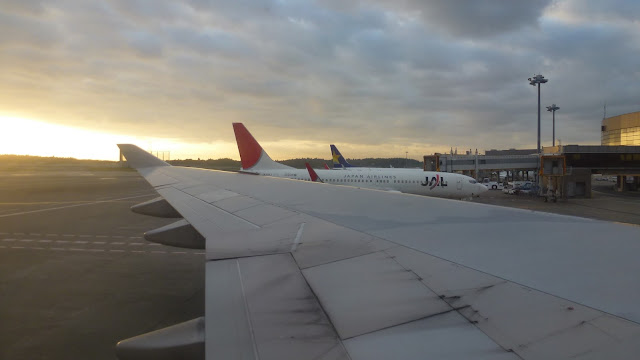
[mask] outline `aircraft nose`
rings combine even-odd
[[[487,192],[489,189],[485,186],[481,184],[476,184],[478,185],[477,196],[478,196],[483,193]]]

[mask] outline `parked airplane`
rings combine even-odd
[[[204,316],[119,342],[115,352],[120,359],[349,359],[353,360],[472,359],[492,360],[545,359],[633,359],[640,353],[640,291],[637,276],[640,272],[640,227],[561,215],[341,186],[330,187],[310,182],[171,166],[134,145],[119,145],[126,160],[152,185],[162,198],[143,204],[135,212],[157,216],[183,215],[183,220],[145,234],[146,239],[176,246],[206,249],[204,269]]]
[[[487,188],[480,184],[474,179],[464,175],[449,173],[418,171],[414,169],[386,169],[382,171],[378,169],[353,167],[348,171],[317,170],[318,174],[326,183],[401,192],[420,195],[460,199],[476,197],[487,191]],[[296,169],[273,161],[242,123],[233,123],[234,130],[241,159],[242,167],[241,172],[300,180],[311,180],[308,171],[304,169]]]

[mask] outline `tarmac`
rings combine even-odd
[[[202,316],[204,312],[204,253],[200,251],[169,247],[147,242],[141,237],[144,232],[178,220],[156,218],[132,213],[128,207],[158,196],[145,180],[132,171],[90,171],[58,172],[37,171],[33,172],[3,173],[0,177],[0,359],[115,359],[114,345],[120,340]]]
[[[143,232],[171,223],[177,219],[162,219],[131,213],[130,206],[156,197],[157,193],[136,172],[125,169],[104,171],[14,171],[0,175],[0,359],[115,359],[114,345],[120,340],[202,316],[204,312],[204,253],[200,250],[174,248],[147,242],[142,237]],[[574,199],[547,204],[537,197],[509,195],[491,190],[475,201],[484,203],[636,224],[640,224],[640,198],[635,194],[621,194],[606,190],[610,184],[595,184],[593,199]]]

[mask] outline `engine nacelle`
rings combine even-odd
[[[148,241],[181,248],[200,249],[205,249],[206,241],[204,237],[189,223],[184,219],[176,222],[144,233],[144,238]]]
[[[205,322],[203,317],[202,317],[141,335],[118,342],[116,346],[116,355],[121,360],[138,359],[196,359],[200,360],[205,358],[205,346],[204,342],[205,332]]]
[[[131,211],[141,214],[146,215],[157,217],[168,218],[179,218],[183,217],[162,197],[159,197],[154,199],[135,205],[131,207]]]

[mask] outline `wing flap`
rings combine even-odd
[[[348,359],[348,355],[334,329],[301,274],[295,262],[289,254],[282,254],[207,262],[206,269],[206,345],[207,358],[241,359]]]

